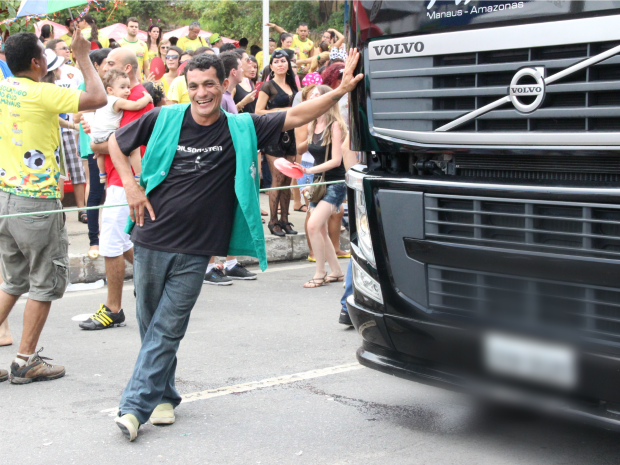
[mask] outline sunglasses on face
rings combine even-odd
[[[166,45],[162,46],[159,48],[167,50],[171,47],[169,46],[164,46]]]
[[[170,60],[171,59],[175,59],[179,58],[179,55],[177,54],[175,55],[166,55],[165,58]]]

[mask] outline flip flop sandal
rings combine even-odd
[[[327,273],[324,274],[326,275],[322,278],[313,278],[303,285],[304,288],[311,288],[309,289],[321,287],[327,283],[326,281]],[[307,285],[311,284],[311,286]]]
[[[299,209],[294,209],[294,211],[299,212],[307,212],[307,207],[306,205],[302,205]]]
[[[340,276],[326,276],[325,281],[326,284],[340,282],[344,281],[345,276],[344,274]]]

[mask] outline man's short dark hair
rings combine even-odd
[[[299,25],[299,27],[306,26],[304,27],[308,27],[308,24],[304,22],[300,22]]]
[[[39,39],[35,34],[26,32],[20,32],[10,36],[5,42],[4,51],[7,63],[12,73],[16,74],[30,71],[31,62],[33,58],[42,59],[44,60],[41,49],[39,45]]]
[[[70,24],[75,20],[71,18],[66,18],[65,21],[65,25],[67,28],[71,25]]]
[[[242,48],[247,48],[249,42],[247,38],[241,38],[239,41],[239,46]]]
[[[223,64],[225,75],[227,79],[230,75],[230,73],[233,69],[237,69],[239,65],[241,59],[239,55],[234,51],[230,51],[228,52],[220,53],[219,57]]]
[[[226,78],[224,67],[221,60],[218,56],[210,54],[203,54],[196,57],[194,57],[188,62],[183,71],[187,83],[187,72],[194,70],[199,70],[204,71],[214,67],[219,82],[222,84]]]
[[[220,48],[220,53],[225,52],[237,50],[234,44],[230,43],[225,43],[227,44],[223,44]]]
[[[270,37],[269,40],[269,42],[274,42],[275,44],[276,40]]]
[[[130,22],[135,22],[139,24],[139,19],[135,17],[129,17],[126,22],[127,27],[128,26]]]
[[[48,49],[55,51],[56,47],[56,45],[60,43],[64,43],[64,40],[60,39],[53,39],[49,41],[48,41],[45,47]]]
[[[247,51],[243,48],[237,48],[233,51],[238,55],[240,59],[243,59],[243,54],[246,53],[247,55]]]
[[[97,64],[99,67],[102,63],[107,57],[111,51],[113,49],[109,48],[104,48],[100,49],[97,49],[90,52],[89,57],[91,63],[96,64]]]

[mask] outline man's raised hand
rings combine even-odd
[[[71,48],[76,57],[84,57],[88,58],[90,51],[91,46],[90,41],[86,40],[82,34],[80,29],[77,26],[72,37]]]
[[[345,63],[345,67],[343,71],[342,80],[340,85],[340,89],[347,93],[355,89],[358,83],[363,79],[364,75],[363,73],[358,74],[354,76],[354,71],[356,67],[359,60],[360,55],[356,48],[349,50],[349,54]]]

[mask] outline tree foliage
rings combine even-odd
[[[3,38],[7,33],[13,34],[19,32],[34,32],[34,22],[25,18],[20,18],[10,25],[4,25],[0,26],[0,31],[2,32]],[[10,0],[6,1],[0,1],[0,22],[7,19],[11,19],[15,17],[20,4],[20,0]]]
[[[194,13],[191,17],[200,18],[202,28],[235,39],[245,37],[249,39],[250,43],[260,43],[262,36],[262,1],[226,0],[200,0],[191,2],[190,9]],[[285,2],[271,0],[270,5],[270,22],[276,23],[287,31],[294,32],[300,22],[308,23],[310,30],[317,35],[329,27],[334,27],[342,31],[344,22],[344,15],[341,2],[329,2],[331,10],[323,12],[319,1],[310,0]],[[277,38],[278,33],[272,30],[272,37]],[[336,20],[339,15],[342,20],[330,21],[333,16]],[[326,20],[323,16],[324,12],[327,16]]]

